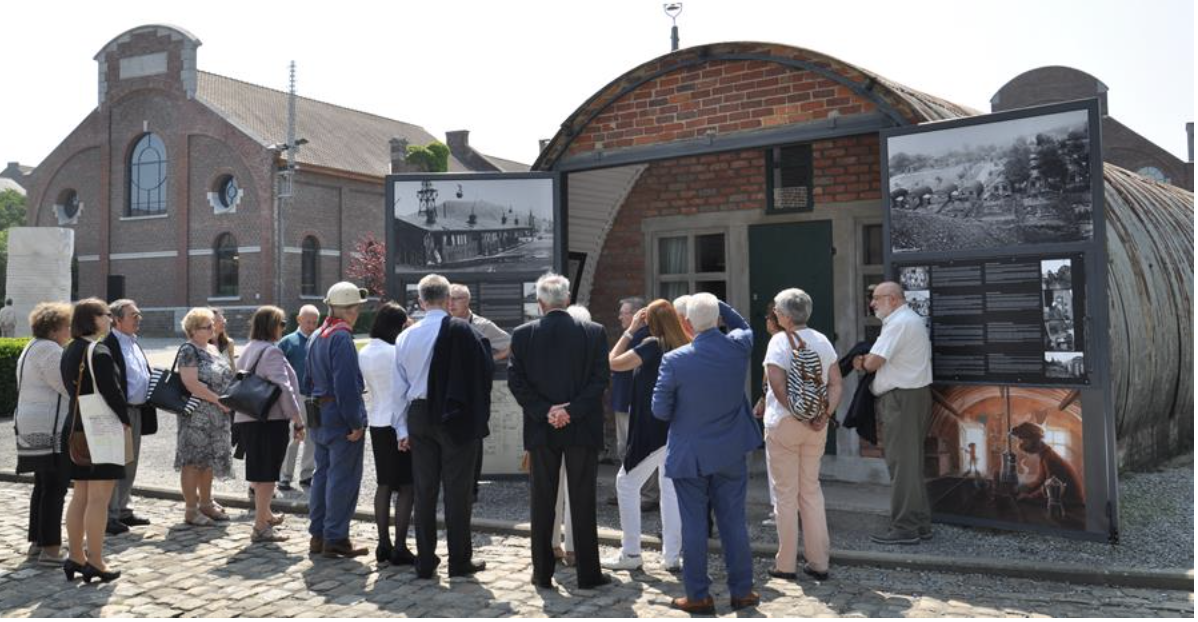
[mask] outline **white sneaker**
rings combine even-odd
[[[609,558],[601,562],[602,567],[609,570],[638,570],[642,568],[642,558],[639,556],[626,556],[622,552],[618,558]]]
[[[665,561],[663,567],[664,570],[671,573],[675,573],[680,572],[682,568],[682,564],[681,559],[677,559],[672,561]]]

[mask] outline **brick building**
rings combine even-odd
[[[115,297],[123,285],[123,294],[137,300],[146,314],[145,331],[153,335],[175,332],[182,314],[191,306],[220,305],[236,318],[247,315],[260,304],[274,303],[294,312],[303,303],[320,300],[328,286],[341,279],[354,243],[367,231],[379,232],[383,221],[384,175],[403,169],[403,146],[430,143],[436,139],[420,126],[301,97],[296,99],[297,137],[308,140],[294,153],[298,164],[289,199],[280,196],[277,171],[286,163],[288,93],[198,70],[197,51],[201,43],[194,35],[172,26],[146,25],[121,33],[98,52],[98,105],[27,178],[30,226],[66,226],[76,229],[77,296]],[[451,172],[528,170],[525,165],[480,154],[469,146],[467,131],[449,133]],[[282,239],[275,240],[275,209],[282,210]],[[282,247],[282,276],[276,274],[275,259]],[[232,318],[231,328],[241,334],[245,323]],[[282,299],[276,299],[275,284],[281,277]]]
[[[1128,127],[1111,115],[1108,105],[1108,86],[1088,73],[1070,67],[1049,66],[1030,70],[1010,80],[996,92],[991,101],[992,112],[1095,97],[1099,99],[1102,127],[1103,160],[1151,179],[1193,191],[1193,126],[1190,122],[1186,127],[1189,144],[1189,161],[1185,162]]]
[[[667,298],[694,291],[710,291],[732,303],[764,335],[764,308],[778,290],[798,284],[811,294],[815,303],[811,326],[831,337],[840,352],[880,330],[880,322],[868,313],[868,287],[883,280],[879,131],[885,128],[978,114],[972,110],[914,90],[825,55],[789,46],[759,43],[722,43],[683,50],[652,60],[620,76],[573,113],[542,152],[533,169],[561,171],[565,178],[569,253],[581,303],[618,335],[617,300],[635,294]],[[888,482],[878,448],[862,445],[854,431],[842,429],[830,438],[823,474],[835,478]],[[761,367],[755,362],[751,387],[760,395]],[[761,361],[767,340],[758,338],[754,361]]]

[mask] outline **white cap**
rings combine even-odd
[[[352,283],[343,281],[335,284],[329,289],[326,297],[324,303],[331,306],[348,306],[360,304],[366,302],[368,293],[366,289],[358,287]]]

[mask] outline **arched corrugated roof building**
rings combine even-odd
[[[578,299],[618,335],[617,301],[633,294],[670,298],[682,291],[712,291],[725,297],[761,330],[765,304],[781,286],[800,284],[816,299],[811,325],[831,337],[840,352],[878,332],[877,320],[868,316],[868,286],[881,280],[882,204],[879,132],[887,128],[953,119],[980,113],[819,52],[774,43],[728,42],[689,48],[658,57],[623,73],[581,103],[544,147],[532,169],[565,173],[570,274]],[[1107,167],[1113,372],[1121,463],[1145,465],[1192,445],[1192,308],[1192,195]],[[834,478],[887,481],[876,448],[861,444],[853,431],[841,429],[830,443],[823,473]],[[777,182],[789,176],[785,184],[805,186],[801,197],[779,195]],[[757,377],[765,340],[761,340],[753,368]],[[1138,310],[1130,306],[1143,299],[1155,306]],[[1151,344],[1162,351],[1144,354],[1143,344]],[[799,209],[779,209],[787,201]]]

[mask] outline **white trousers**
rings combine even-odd
[[[567,475],[564,460],[560,472],[559,487],[556,504],[555,519],[552,541],[554,547],[562,547],[565,552],[573,552],[572,520],[570,514],[570,508],[566,482]]]
[[[641,490],[655,471],[659,474],[660,500],[660,512],[662,524],[663,556],[666,565],[675,565],[681,554],[681,522],[677,498],[672,481],[663,474],[667,448],[663,446],[645,458],[628,473],[622,465],[616,479],[616,487],[621,523],[623,552],[624,556],[639,556],[641,552]]]

